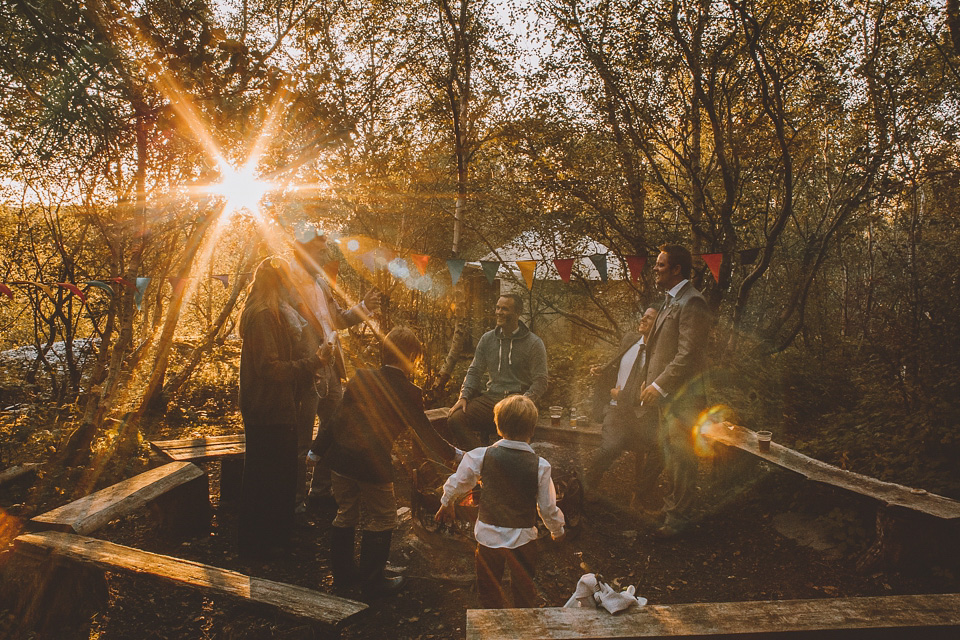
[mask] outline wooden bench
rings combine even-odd
[[[895,565],[932,547],[951,553],[960,528],[960,501],[842,469],[815,459],[775,442],[771,442],[769,452],[759,451],[756,433],[743,427],[724,422],[710,425],[700,432],[705,438],[803,476],[809,480],[857,494],[879,502],[877,514],[877,538],[870,550],[859,561],[860,569],[866,569],[876,564]],[[928,541],[926,545],[914,545],[917,533],[921,531]]]
[[[20,465],[16,465],[8,468],[0,472],[0,486],[12,482],[29,474],[38,471],[41,465],[38,463],[25,463]]]
[[[202,462],[219,461],[221,470],[220,481],[220,498],[222,502],[230,502],[238,498],[242,480],[243,464],[243,455],[245,451],[245,435],[240,433],[220,436],[210,436],[201,438],[158,441],[150,441],[151,448],[165,459],[177,461]]]
[[[478,610],[467,610],[466,640],[498,640],[642,638],[899,638],[913,637],[932,638],[960,638],[960,594],[915,595],[849,598],[664,605],[648,605],[612,615],[604,610],[569,609],[561,608]]]
[[[247,576],[240,573],[196,562],[144,551],[93,538],[58,532],[41,532],[21,535],[13,540],[14,557],[19,566],[15,579],[33,583],[20,585],[19,614],[32,623],[47,623],[46,615],[56,615],[61,623],[88,616],[91,605],[103,606],[87,597],[77,598],[77,594],[106,593],[105,587],[90,582],[93,577],[104,583],[103,571],[118,572],[146,577],[199,590],[207,594],[223,595],[236,600],[265,606],[291,616],[313,620],[329,625],[336,626],[367,609],[367,604],[314,591],[303,587]],[[78,580],[77,568],[87,570]]]
[[[161,529],[176,533],[194,533],[208,530],[211,516],[207,475],[202,469],[189,462],[172,462],[115,484],[94,493],[32,518],[29,525],[35,529],[48,529],[88,535],[113,520],[148,504],[159,512]]]

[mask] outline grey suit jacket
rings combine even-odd
[[[626,352],[641,338],[639,333],[631,331],[624,334],[615,356],[603,365],[594,387],[592,410],[594,420],[602,423],[605,409],[611,403],[610,390],[616,386],[621,360]],[[617,407],[632,407],[634,403],[634,397],[643,378],[643,371],[640,365],[642,358],[639,354],[633,369],[628,377],[624,387],[620,392]],[[641,354],[645,351],[647,345],[643,346]]]
[[[661,408],[684,417],[697,413],[707,405],[702,375],[706,365],[708,335],[711,322],[711,316],[705,299],[689,281],[665,308],[661,309],[650,337],[644,378],[645,386],[655,382],[666,396],[661,403]]]

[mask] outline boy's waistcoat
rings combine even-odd
[[[539,456],[532,452],[503,447],[491,446],[485,452],[481,473],[482,490],[478,517],[483,522],[490,525],[509,528],[528,528],[536,525]]]

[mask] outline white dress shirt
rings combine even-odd
[[[483,461],[487,447],[479,447],[464,454],[456,472],[450,476],[444,484],[441,504],[446,507],[457,502],[473,488],[481,476]],[[554,539],[563,535],[565,522],[563,512],[556,506],[556,491],[551,476],[551,464],[538,455],[538,477],[537,508],[539,515]],[[489,548],[505,548],[514,549],[537,539],[538,535],[536,526],[528,528],[512,528],[495,526],[483,522],[478,519],[473,532],[478,543]],[[528,451],[536,454],[528,442],[501,439],[492,446]]]
[[[633,369],[639,355],[640,359],[639,366],[644,367],[645,353],[641,354],[641,347],[645,344],[645,340],[642,335],[639,340],[625,352],[620,361],[618,372],[616,387],[622,390],[625,386],[630,374]],[[617,400],[611,399],[610,406],[617,406]]]

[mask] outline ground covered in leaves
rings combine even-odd
[[[652,523],[634,509],[626,459],[605,477],[601,493],[586,504],[581,522],[562,543],[541,540],[538,584],[544,606],[560,606],[568,599],[581,575],[591,570],[621,589],[632,584],[651,604],[833,597],[948,592],[960,590],[955,567],[936,566],[858,571],[855,563],[872,540],[875,506],[759,464],[721,485],[712,481],[719,461],[705,461],[698,519],[686,536],[662,543],[651,538]],[[428,530],[410,513],[410,476],[398,465],[397,481],[402,523],[394,539],[390,567],[411,577],[406,591],[394,598],[375,602],[368,612],[342,629],[342,638],[464,638],[466,609],[478,606],[473,580],[472,543],[461,535]],[[108,576],[109,602],[84,624],[50,634],[58,638],[314,638],[330,636],[324,629],[222,598],[112,573]],[[181,557],[269,579],[331,592],[328,552],[330,508],[311,511],[298,517],[294,554],[275,562],[250,564],[238,558],[234,545],[236,510],[219,501],[219,464],[208,464],[215,516],[208,536],[179,541],[160,538],[148,512],[112,522],[95,536],[150,551]],[[35,488],[43,477],[0,487],[7,541],[23,519],[65,502],[55,490],[40,496]],[[578,469],[592,454],[589,446],[542,442],[537,450],[557,468]],[[150,434],[155,439],[202,435],[194,429],[167,427]],[[237,430],[236,421],[201,430],[209,435]],[[3,612],[0,638],[15,626],[9,612]],[[130,475],[149,462],[143,459],[126,472]],[[106,476],[96,486],[110,483]]]

